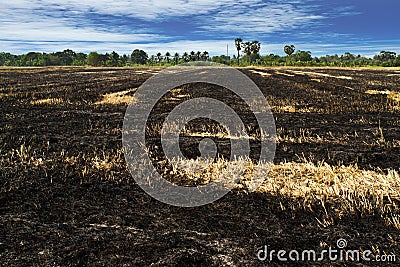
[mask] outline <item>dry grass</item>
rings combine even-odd
[[[390,95],[391,93],[391,92],[387,90],[383,91],[372,90],[368,90],[364,93],[372,95]]]
[[[60,98],[45,98],[47,99],[44,99],[34,100],[29,103],[34,106],[47,105],[59,105],[67,103],[62,99]]]
[[[250,190],[256,181],[264,180],[261,186],[257,188],[256,192],[293,199],[297,206],[293,207],[282,207],[282,209],[290,208],[297,210],[307,210],[312,212],[316,209],[321,209],[326,214],[321,218],[316,218],[323,227],[333,225],[335,221],[354,214],[359,214],[360,216],[379,215],[384,219],[386,225],[400,230],[400,217],[398,206],[400,199],[400,177],[398,172],[392,170],[385,173],[378,169],[374,171],[363,170],[354,165],[346,166],[332,166],[323,162],[316,164],[306,160],[302,162],[289,162],[272,165],[268,164],[261,166],[255,165],[248,160],[239,160],[230,162],[219,159],[215,162],[197,159],[197,160],[176,159],[172,161],[175,167],[173,175],[188,177],[184,185],[203,185],[223,179],[226,186],[236,179],[240,182],[234,187],[239,190]]]
[[[326,77],[340,79],[348,80],[352,80],[353,78],[349,76],[338,76],[330,75],[325,73],[321,73],[308,71],[298,71],[288,70],[296,74],[304,75],[308,75],[312,77],[318,76],[322,77]]]
[[[183,159],[174,159],[170,161],[174,167],[173,173],[163,174],[177,177],[186,177],[185,185],[204,185],[214,181],[222,181],[224,185],[231,185],[236,180],[240,180],[235,186],[236,190],[248,191],[254,181],[264,180],[261,186],[257,188],[257,192],[293,199],[296,207],[282,207],[282,209],[290,208],[298,210],[312,210],[320,208],[325,211],[324,218],[316,218],[325,227],[346,216],[357,213],[361,216],[380,215],[388,225],[400,230],[398,205],[400,200],[400,177],[398,172],[390,170],[385,173],[380,170],[363,170],[354,165],[346,166],[332,166],[323,162],[316,164],[306,160],[302,162],[288,162],[272,165],[268,164],[260,166],[252,164],[250,160],[242,159],[231,161],[220,159],[214,162],[200,159],[193,160]],[[112,151],[96,151],[91,154],[69,155],[65,152],[51,157],[33,150],[30,146],[21,145],[18,149],[14,149],[7,153],[1,155],[0,165],[2,170],[2,177],[25,177],[19,173],[32,175],[32,173],[48,175],[50,181],[54,178],[51,172],[56,169],[59,177],[80,177],[81,182],[86,182],[101,173],[104,180],[120,182],[121,173],[125,173],[125,163],[123,157],[122,150]],[[8,182],[10,187],[14,188],[19,179]],[[7,187],[3,187],[2,192],[7,191]]]
[[[284,73],[286,72],[275,71],[275,74],[281,75],[289,77],[295,77],[295,75],[294,74]]]
[[[103,97],[103,99],[95,103],[95,105],[119,105],[124,104],[128,105],[129,104],[133,101],[134,97],[128,94],[136,90],[136,88],[134,89],[132,89],[118,92],[105,94]]]
[[[251,70],[249,71],[255,74],[262,75],[260,76],[267,77],[272,76],[272,74],[265,72],[261,71],[264,69],[260,69],[260,71],[256,70]]]

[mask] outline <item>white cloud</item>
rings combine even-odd
[[[215,17],[209,18],[207,25],[202,26],[203,29],[215,31],[236,32],[243,32],[248,34],[271,33],[278,31],[285,31],[308,26],[316,21],[325,18],[322,16],[313,14],[309,9],[296,7],[290,4],[283,4],[275,3],[273,4],[264,4],[255,9],[244,7],[240,9],[233,10],[231,9],[219,11]]]
[[[249,5],[254,6],[263,2],[260,0],[221,0],[217,1],[211,0],[116,0],[112,1],[106,0],[33,0],[16,0],[14,1],[1,4],[0,8],[14,9],[35,9],[39,8],[56,9],[60,7],[81,12],[86,12],[90,11],[102,14],[109,14],[126,16],[130,16],[136,18],[151,20],[162,20],[167,17],[198,15],[206,14],[213,11],[219,10],[223,7],[227,8],[236,6]]]
[[[154,34],[142,34],[138,33],[134,34],[126,34],[101,31],[90,27],[78,28],[68,26],[67,21],[63,20],[59,21],[26,22],[22,22],[18,24],[10,23],[3,23],[0,25],[1,39],[13,40],[36,41],[91,41],[95,42],[102,41],[110,41],[115,40],[121,42],[140,42],[146,40],[146,41],[159,40],[166,38],[166,37]]]
[[[61,5],[61,1],[51,1],[53,4],[46,0],[40,1],[15,0],[10,2],[4,2],[0,3],[0,8],[2,12],[0,15],[0,39],[3,40],[19,42],[71,42],[75,41],[100,42],[128,42],[159,41],[167,39],[167,37],[153,32],[148,32],[142,29],[133,29],[128,33],[119,32],[110,25],[92,25],[92,23],[82,18],[83,11],[82,6],[71,6],[72,2],[78,3],[78,1],[68,1],[66,5]],[[67,10],[67,6],[71,8]]]
[[[192,17],[189,23],[194,29],[191,34],[203,35],[210,33],[218,32],[222,36],[232,37],[232,33],[243,33],[250,36],[281,31],[287,31],[312,25],[325,18],[315,13],[315,7],[308,4],[309,0],[295,1],[272,0],[268,1],[258,0],[118,0],[111,1],[107,0],[14,0],[0,3],[0,31],[2,39],[16,40],[87,41],[103,41],[108,40],[137,42],[142,41],[149,42],[168,38],[159,31],[166,32],[162,25],[156,30],[147,25],[152,22],[162,22],[181,17]],[[112,21],[102,20],[92,21],[101,16],[112,16],[116,19],[131,18],[140,19],[144,22],[139,28],[134,25],[125,25],[116,28]]]

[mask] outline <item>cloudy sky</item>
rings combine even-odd
[[[159,52],[209,51],[211,55],[225,54],[229,44],[229,54],[234,54],[234,38],[239,37],[245,40],[259,40],[262,44],[261,54],[277,53],[283,54],[282,47],[286,44],[294,44],[297,49],[312,51],[313,55],[320,55],[349,52],[370,56],[382,50],[388,50],[400,53],[400,32],[398,14],[400,10],[400,0],[328,0],[324,1],[306,0],[137,0],[0,0],[0,50],[17,54],[33,51],[54,52],[69,48],[81,52],[89,51],[128,53],[137,48],[146,50],[150,55]]]

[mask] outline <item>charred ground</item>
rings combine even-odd
[[[253,193],[238,189],[211,205],[187,209],[168,206],[149,197],[136,185],[127,170],[122,151],[121,130],[125,109],[136,89],[160,69],[130,68],[52,68],[12,69],[8,68],[0,70],[0,135],[1,168],[0,221],[0,263],[6,266],[27,265],[54,266],[177,265],[201,266],[226,265],[263,265],[256,258],[257,251],[267,244],[275,249],[316,249],[334,244],[338,238],[347,238],[352,249],[371,249],[377,254],[394,253],[399,257],[399,235],[400,223],[398,219],[399,183],[390,184],[393,190],[380,195],[368,194],[367,188],[361,187],[362,195],[354,197],[351,208],[343,207],[344,199],[320,195],[294,196],[279,190],[272,191],[264,190]],[[270,104],[275,118],[278,136],[277,150],[274,163],[286,172],[284,163],[304,164],[306,170],[298,176],[299,181],[309,174],[307,166],[338,168],[349,165],[357,172],[385,175],[400,167],[400,72],[395,70],[286,68],[247,68],[241,70],[258,85]],[[179,97],[196,92],[196,85],[180,88],[176,95],[164,100],[165,109],[180,102]],[[183,146],[190,150],[193,145],[189,135]],[[364,197],[367,203],[379,203],[369,209],[361,202]],[[155,119],[152,125],[155,130],[159,122]],[[278,261],[268,265],[279,265]]]

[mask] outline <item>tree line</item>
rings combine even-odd
[[[342,55],[329,55],[317,57],[313,57],[311,51],[296,50],[295,45],[285,45],[283,48],[284,56],[277,55],[272,53],[268,55],[260,55],[261,43],[258,41],[244,41],[240,38],[235,38],[235,45],[238,54],[233,56],[226,55],[212,56],[206,51],[198,51],[184,52],[183,54],[166,52],[165,54],[159,53],[149,56],[144,50],[136,49],[130,54],[125,54],[121,55],[114,51],[110,53],[106,53],[90,52],[89,54],[79,53],[69,49],[59,52],[52,53],[30,52],[26,54],[18,55],[14,55],[10,53],[0,53],[0,66],[80,66],[111,67],[134,66],[138,65],[161,66],[169,66],[194,61],[209,61],[234,66],[247,66],[251,65],[268,66],[341,66],[346,67],[369,66],[374,66],[391,67],[400,66],[400,57],[395,52],[387,51],[382,51],[378,54],[370,58],[354,54],[347,52]]]

